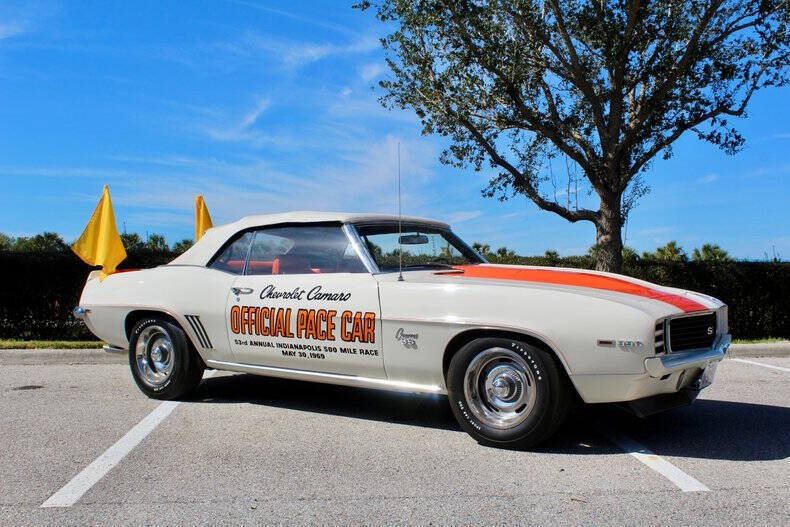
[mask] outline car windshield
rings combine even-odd
[[[362,225],[355,228],[370,254],[382,272],[390,272],[399,270],[399,248],[402,248],[402,268],[451,268],[456,265],[466,265],[483,263],[482,259],[462,241],[449,230],[426,225],[404,224],[399,228],[398,224],[380,224],[376,225]]]

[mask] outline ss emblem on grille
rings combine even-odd
[[[714,331],[714,328],[712,327],[708,327],[707,330],[707,335],[713,335]]]

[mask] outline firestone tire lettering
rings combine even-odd
[[[552,435],[565,419],[571,403],[570,389],[559,364],[549,352],[526,343],[510,339],[496,338],[480,338],[467,344],[457,351],[451,360],[447,375],[447,386],[452,410],[461,427],[481,444],[491,446],[523,448],[532,447]],[[496,348],[510,349],[519,355],[534,374],[535,385],[528,388],[536,390],[534,407],[523,421],[509,428],[495,428],[483,422],[475,416],[466,397],[464,386],[467,369],[475,357],[483,351]]]

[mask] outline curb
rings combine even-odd
[[[8,350],[0,350],[0,365],[16,365],[81,364],[124,364],[129,363],[126,354],[107,353],[101,349],[12,349]]]
[[[732,344],[728,351],[728,357],[786,357],[790,356],[790,341],[783,341],[781,342],[749,344]]]

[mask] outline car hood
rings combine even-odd
[[[703,294],[659,285],[622,275],[589,270],[531,266],[484,264],[457,266],[451,270],[443,270],[426,273],[420,272],[420,281],[466,284],[491,285],[528,288],[533,287],[554,289],[607,299],[636,306],[657,308],[668,313],[691,313],[717,309],[723,305],[719,300]]]

